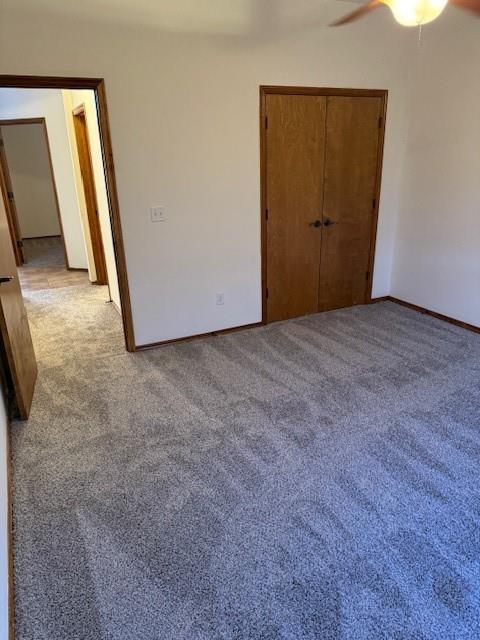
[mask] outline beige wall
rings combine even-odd
[[[398,27],[387,8],[352,26],[332,30],[327,23],[347,10],[343,2],[234,0],[228,3],[205,0],[199,13],[197,3],[170,0],[152,5],[145,0],[133,4],[110,0],[85,6],[47,0],[40,6],[32,0],[4,0],[0,36],[0,70],[4,73],[105,77],[137,344],[259,321],[261,313],[260,277],[258,85],[269,84],[378,88],[390,90],[373,294],[379,296],[391,293],[471,322],[477,323],[478,252],[473,247],[477,241],[477,151],[480,147],[477,116],[478,92],[476,21],[450,6],[438,21],[424,28],[420,47],[417,30]],[[167,207],[167,221],[151,224],[149,208],[157,204]],[[215,292],[225,292],[225,306],[215,306]],[[409,105],[410,89],[417,102]]]
[[[405,161],[400,214],[396,238],[396,247],[392,286],[392,295],[412,303],[480,327],[480,76],[478,69],[480,54],[479,22],[466,13],[451,8],[444,17],[423,30],[422,41],[412,74],[412,92],[409,109],[410,123]]]
[[[387,10],[353,27],[334,30],[326,25],[345,8],[344,3],[303,0],[293,5],[290,1],[221,3],[205,1],[202,12],[181,11],[182,2],[155,4],[156,20],[146,16],[147,3],[118,5],[118,10],[104,11],[106,5],[89,5],[73,16],[78,6],[48,0],[40,6],[32,0],[4,0],[2,25],[9,24],[0,35],[0,72],[11,73],[105,77],[136,340],[140,344],[256,322],[261,319],[259,125],[259,84],[384,88],[390,91],[373,295],[389,294],[406,124],[407,74],[417,35],[395,26]],[[168,219],[160,223],[150,222],[150,206],[165,205]],[[224,291],[226,304],[217,307],[214,294]],[[262,8],[266,15],[253,13]]]
[[[107,191],[106,187],[101,146],[95,101],[94,92],[87,90],[83,91],[63,91],[66,108],[66,116],[72,121],[72,110],[84,104],[88,131],[99,217],[111,297],[117,309],[121,309],[119,290],[112,235]],[[78,155],[74,131],[71,123],[69,127],[71,148],[74,159],[77,191],[81,196],[79,200],[82,211],[82,219],[88,229],[86,208],[82,180],[78,163]],[[91,241],[88,254],[89,256],[89,270],[94,273],[95,268],[91,251]]]
[[[87,260],[87,266],[90,282],[96,282],[96,272],[86,207],[85,197],[76,143],[74,126],[72,116],[73,106],[72,102],[71,91],[67,90],[62,90],[62,96],[64,107],[64,112],[69,145],[69,149],[74,175],[74,183],[84,241]]]
[[[26,238],[61,235],[51,169],[44,129],[42,123],[2,126],[2,131],[18,216],[22,237]]]
[[[49,137],[54,175],[57,187],[65,243],[70,267],[79,268],[87,268],[87,259],[83,234],[80,219],[79,207],[75,189],[75,183],[66,127],[62,96],[60,90],[43,90],[13,89],[0,89],[0,119],[45,117]],[[4,25],[3,16],[0,22],[0,50],[2,46],[1,40],[2,36],[1,30]]]
[[[2,391],[0,388],[0,638],[7,638],[8,632],[8,623],[9,619],[8,612],[8,587],[9,583],[8,578],[8,493],[7,470],[7,448],[8,426],[6,412],[6,407]]]

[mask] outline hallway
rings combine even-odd
[[[55,237],[23,239],[24,265],[18,270],[20,281],[24,295],[27,291],[72,286],[82,284],[89,284],[88,274],[86,270],[67,270],[63,245],[60,235]]]
[[[268,638],[274,640],[365,639],[381,628],[383,637],[454,637],[473,638],[479,623],[475,582],[480,535],[478,494],[479,430],[472,420],[477,410],[479,336],[390,303],[352,308],[135,354],[125,352],[120,317],[106,301],[105,288],[82,285],[29,292],[27,304],[39,366],[39,378],[29,422],[13,424],[14,533],[17,639],[22,640],[224,640]]]

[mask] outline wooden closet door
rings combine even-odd
[[[267,292],[267,322],[282,320],[317,312],[320,268],[321,218],[323,188],[326,100],[325,96],[283,95],[266,95],[266,111],[267,117],[266,146],[267,266],[266,272]]]
[[[374,230],[375,201],[379,150],[380,124],[383,102],[379,97],[349,97],[331,96],[327,100],[326,146],[322,241],[319,298],[319,311],[345,307],[367,302],[372,234]]]

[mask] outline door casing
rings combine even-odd
[[[108,285],[108,279],[104,247],[98,209],[98,204],[89,136],[85,105],[81,105],[74,109],[72,113],[76,143],[76,149],[78,157],[85,199],[92,251],[95,268],[96,278],[94,284],[103,285]]]
[[[2,128],[13,125],[29,125],[36,124],[41,126],[43,131],[48,159],[54,197],[56,209],[56,213],[59,224],[66,269],[71,270],[69,265],[64,236],[63,225],[60,212],[58,194],[52,160],[51,150],[45,117],[40,117],[36,118],[20,118],[16,119],[0,120],[0,128]],[[24,263],[24,257],[22,251],[22,259],[20,264],[17,259],[17,267]],[[3,167],[3,171],[8,171],[8,161],[6,166]]]
[[[127,269],[116,182],[106,96],[105,81],[101,78],[89,78],[46,76],[0,75],[0,88],[65,89],[79,90],[85,89],[94,91],[97,111],[109,205],[110,216],[121,303],[121,308],[126,348],[131,353],[136,350],[131,303],[127,274]]]
[[[260,135],[260,171],[261,193],[260,213],[261,223],[261,277],[262,299],[262,323],[267,325],[267,235],[268,231],[267,220],[267,164],[266,160],[267,138],[267,120],[266,97],[269,94],[315,96],[377,97],[382,99],[381,123],[378,144],[378,149],[375,192],[375,205],[372,215],[372,226],[367,287],[368,302],[372,300],[373,270],[375,253],[381,183],[387,103],[388,97],[388,90],[374,89],[317,88],[313,87],[279,86],[261,85],[260,90],[260,111],[259,115]]]
[[[21,234],[18,216],[15,201],[9,167],[3,140],[3,136],[0,124],[0,190],[3,197],[12,246],[17,267],[24,263],[24,259]]]

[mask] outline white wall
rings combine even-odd
[[[75,189],[80,215],[80,220],[84,239],[89,279],[92,283],[97,280],[88,217],[86,206],[85,193],[83,187],[80,165],[76,144],[75,131],[72,116],[73,106],[72,102],[71,91],[67,90],[62,90],[62,94],[70,153],[74,174]]]
[[[8,557],[8,548],[9,534],[8,527],[9,523],[8,512],[9,507],[8,484],[7,458],[8,448],[7,444],[8,432],[6,405],[4,398],[2,384],[2,375],[0,370],[0,638],[5,640],[8,636],[9,611],[8,607],[9,601],[9,587],[8,574],[9,570]],[[3,198],[0,193],[0,217],[6,226],[6,215]]]
[[[0,40],[0,71],[7,73],[105,77],[137,345],[259,321],[261,314],[260,269],[260,211],[258,94],[260,83],[390,89],[383,180],[373,292],[376,297],[390,293],[391,267],[405,137],[406,75],[416,34],[395,26],[386,9],[353,27],[331,29],[325,26],[336,16],[350,8],[348,4],[305,0],[294,4],[286,0],[224,3],[205,1],[198,31],[190,19],[183,25],[181,7],[172,18],[172,2],[155,5],[160,17],[165,9],[164,20],[148,20],[138,6],[120,2],[106,20],[93,14],[106,8],[87,5],[73,20],[65,3],[44,2],[40,14],[33,0],[4,0],[4,28]],[[151,224],[149,206],[166,205],[168,221]],[[225,306],[215,306],[215,292],[225,292]]]
[[[408,140],[392,285],[392,295],[412,303],[480,327],[480,76],[478,70],[480,55],[479,23],[468,14],[449,7],[444,18],[423,31],[421,47],[415,64],[409,113],[410,126]]]
[[[61,231],[59,223],[50,163],[43,125],[39,124],[24,124],[22,125],[11,125],[2,127],[3,137],[7,159],[15,200],[16,207],[22,238],[30,238],[60,235]]]
[[[205,0],[199,14],[193,2],[167,0],[153,7],[144,0],[136,4],[111,0],[79,6],[46,0],[40,12],[33,0],[4,0],[0,39],[0,72],[9,73],[105,77],[137,345],[260,320],[260,286],[258,85],[271,84],[385,88],[390,89],[373,295],[390,294],[478,325],[478,208],[478,90],[476,22],[455,8],[448,8],[439,21],[423,28],[423,45],[417,57],[416,32],[396,26],[386,8],[353,26],[333,30],[324,26],[350,6],[342,3],[302,0],[294,5],[286,0],[234,0],[230,3]],[[166,205],[168,221],[154,224],[149,221],[149,206]],[[225,306],[215,306],[215,292],[225,292]],[[413,102],[408,114],[410,82]],[[395,249],[395,264],[392,279],[392,257]],[[407,147],[408,116],[411,122]]]
[[[55,90],[0,89],[0,119],[41,117],[45,117],[52,157],[52,162],[57,188],[65,242],[70,267],[79,268],[87,268],[87,263],[85,245],[80,219],[79,207],[76,195],[72,163],[69,147],[61,91]],[[2,28],[4,23],[2,19]]]
[[[65,92],[70,94],[70,104],[74,109],[84,104],[89,141],[97,201],[98,212],[105,257],[106,266],[111,298],[119,311],[121,306],[110,218],[108,198],[104,170],[100,137],[96,108],[94,92],[89,90]],[[81,174],[76,173],[77,191],[82,189]],[[71,141],[72,152],[78,154],[74,135]],[[84,211],[82,214],[85,220],[87,216],[85,202],[83,198]],[[72,109],[68,117],[72,118]]]
[[[8,621],[9,623],[8,608],[9,597],[8,588],[8,510],[9,506],[8,499],[7,468],[7,420],[5,404],[3,396],[0,388],[0,638],[8,638]]]

